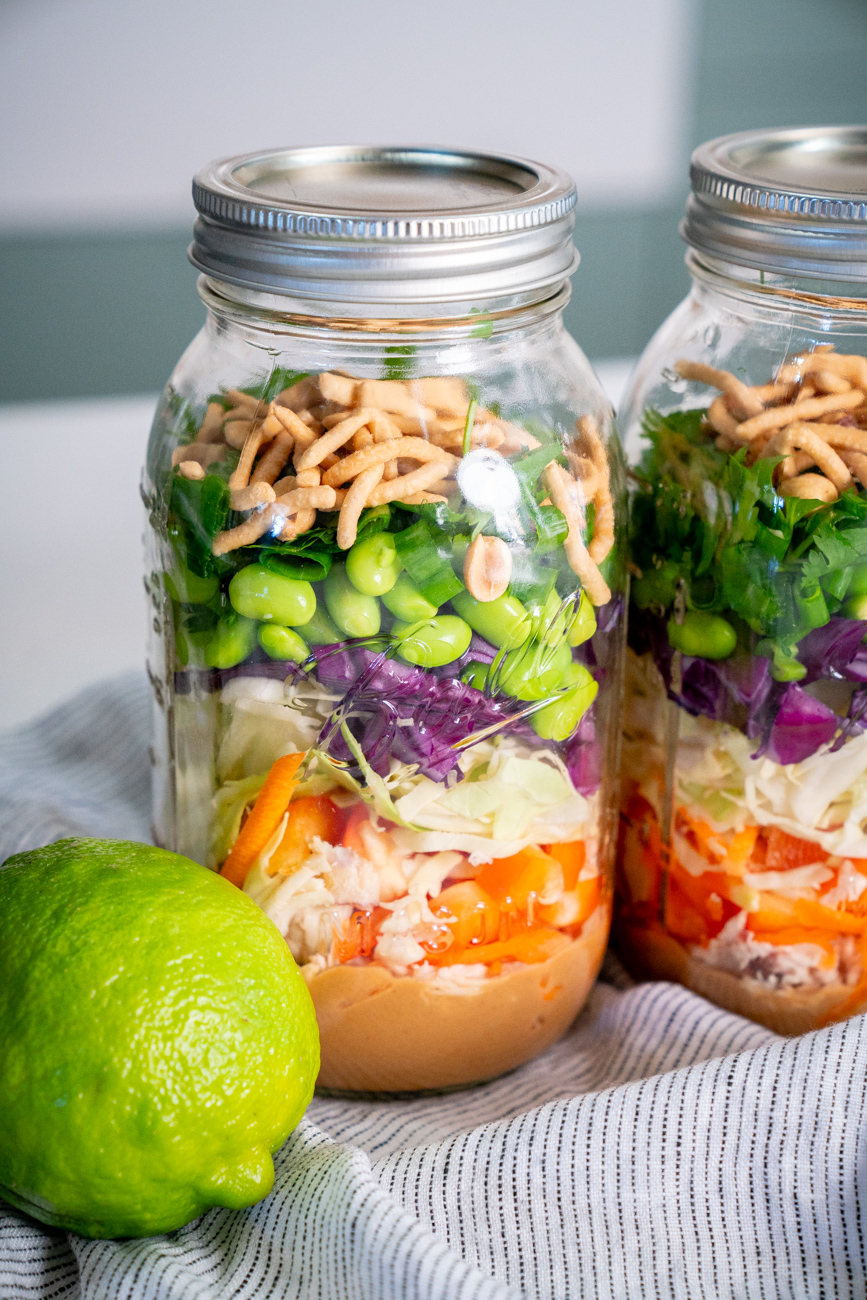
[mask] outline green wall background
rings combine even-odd
[[[199,327],[204,313],[195,290],[195,274],[186,259],[189,229],[0,235],[0,402],[158,391],[182,350]],[[867,2],[861,0],[702,0],[692,78],[689,147],[714,136],[753,127],[867,122]],[[665,207],[581,212],[575,238],[583,259],[567,314],[568,326],[591,357],[631,356],[640,351],[656,327],[685,293],[687,281],[677,229],[687,188],[688,150],[683,159],[684,189]]]

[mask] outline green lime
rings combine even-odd
[[[280,933],[249,898],[222,878],[179,855],[132,842],[69,839],[8,859],[0,880],[0,1196],[39,1219],[92,1237],[147,1236],[179,1228],[212,1206],[244,1208],[266,1196],[274,1183],[273,1154],[297,1124],[310,1100],[319,1066],[318,1034],[311,997]]]

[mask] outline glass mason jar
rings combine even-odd
[[[169,381],[155,420],[143,486],[151,524],[147,582],[154,611],[150,671],[156,705],[155,839],[223,873],[275,920],[308,980],[321,1029],[323,1089],[354,1091],[444,1089],[493,1077],[539,1054],[563,1034],[586,998],[605,949],[610,918],[622,656],[625,478],[608,401],[561,318],[574,265],[572,182],[561,173],[523,160],[427,150],[308,149],[232,159],[204,169],[193,188],[200,215],[192,248],[208,319]]]
[[[675,979],[726,1007],[784,1033],[800,1033],[867,1008],[867,450],[867,132],[850,128],[748,133],[711,142],[695,151],[685,236],[694,288],[645,349],[622,418],[633,470],[630,624],[616,933],[622,959],[636,975]]]

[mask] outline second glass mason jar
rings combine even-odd
[[[867,129],[843,128],[747,133],[710,142],[693,155],[691,197],[683,230],[694,289],[648,345],[622,416],[634,467],[631,602],[617,936],[621,957],[636,974],[677,979],[717,1002],[786,1034],[808,1030],[867,1008],[867,424]]]
[[[565,175],[527,160],[424,149],[317,148],[273,152],[214,163],[195,178],[198,218],[192,254],[208,321],[177,367],[157,412],[143,485],[152,524],[147,576],[155,629],[149,663],[156,705],[155,838],[217,870],[248,894],[278,925],[308,981],[321,1030],[321,1088],[361,1092],[442,1089],[488,1079],[539,1054],[568,1028],[594,980],[607,940],[616,789],[621,663],[624,475],[607,400],[561,318],[576,257],[571,241],[575,188]]]

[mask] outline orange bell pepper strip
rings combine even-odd
[[[455,951],[450,949],[439,957],[439,965],[468,964],[489,964],[506,961],[518,961],[530,964],[546,961],[569,946],[574,941],[560,930],[547,927],[532,927],[519,932],[503,940]]]
[[[557,894],[563,891],[563,871],[559,862],[539,848],[528,847],[512,857],[497,859],[483,866],[476,879],[476,883],[499,904],[501,912],[511,914],[518,912],[526,913],[531,902],[546,895]]]
[[[391,914],[384,908],[378,906],[371,908],[355,908],[350,917],[341,925],[332,926],[333,954],[338,963],[346,963],[357,957],[369,957],[374,949],[381,924]]]
[[[250,813],[220,870],[221,875],[241,889],[248,871],[277,829],[290,801],[292,793],[297,783],[296,775],[306,752],[296,752],[279,758],[272,766]]]
[[[677,811],[678,828],[681,833],[693,836],[697,850],[709,863],[721,870],[740,875],[754,849],[760,828],[756,826],[749,826],[739,832],[716,833],[706,822],[695,818],[681,806]]]
[[[578,878],[586,860],[586,850],[584,842],[580,840],[567,843],[556,843],[545,846],[545,851],[553,858],[560,863],[563,870],[564,888],[568,890],[573,890],[578,882]]]
[[[323,841],[333,842],[337,835],[339,816],[336,807],[327,796],[301,798],[289,804],[287,825],[280,842],[271,857],[268,866],[268,875],[289,875],[310,855],[312,840],[317,837]]]
[[[621,905],[656,908],[659,899],[662,861],[662,848],[659,822],[653,809],[647,801],[636,797],[630,801],[631,815],[621,814],[618,839],[617,873]]]
[[[854,915],[841,909],[830,908],[816,901],[805,899],[789,899],[777,894],[766,892],[760,894],[760,907],[748,914],[746,927],[754,933],[795,928],[817,929],[839,934],[849,934],[862,935],[867,929],[867,917]]]
[[[713,921],[721,918],[721,900],[727,898],[729,888],[736,882],[725,873],[718,871],[708,871],[696,876],[686,871],[676,859],[672,859],[670,866],[669,881],[676,881],[677,886],[694,907],[708,914]],[[716,902],[712,901],[715,894]]]
[[[829,854],[818,845],[791,835],[775,826],[766,828],[766,853],[764,870],[785,870],[791,868],[825,861]]]
[[[359,832],[362,825],[369,821],[370,817],[367,805],[362,801],[353,806],[343,835],[343,846],[353,849],[359,856],[366,857],[364,842]]]
[[[563,895],[554,904],[538,906],[534,911],[540,922],[559,928],[563,926],[580,926],[586,921],[595,909],[599,901],[603,877],[598,876],[584,881],[576,881],[573,887],[564,891]]]
[[[448,926],[452,934],[452,943],[446,951],[468,948],[473,948],[493,942],[499,936],[500,910],[494,899],[481,888],[476,880],[466,880],[451,886],[442,891],[430,904],[433,914]],[[431,954],[431,959],[435,959],[440,954]]]
[[[677,938],[686,942],[705,943],[710,937],[713,926],[705,910],[697,908],[687,894],[680,888],[679,883],[673,876],[669,876],[666,890],[664,924],[666,929]]]
[[[583,924],[593,912],[597,906],[601,895],[602,887],[604,882],[603,877],[599,875],[589,880],[576,882],[574,892],[578,895],[580,912],[575,924]]]

